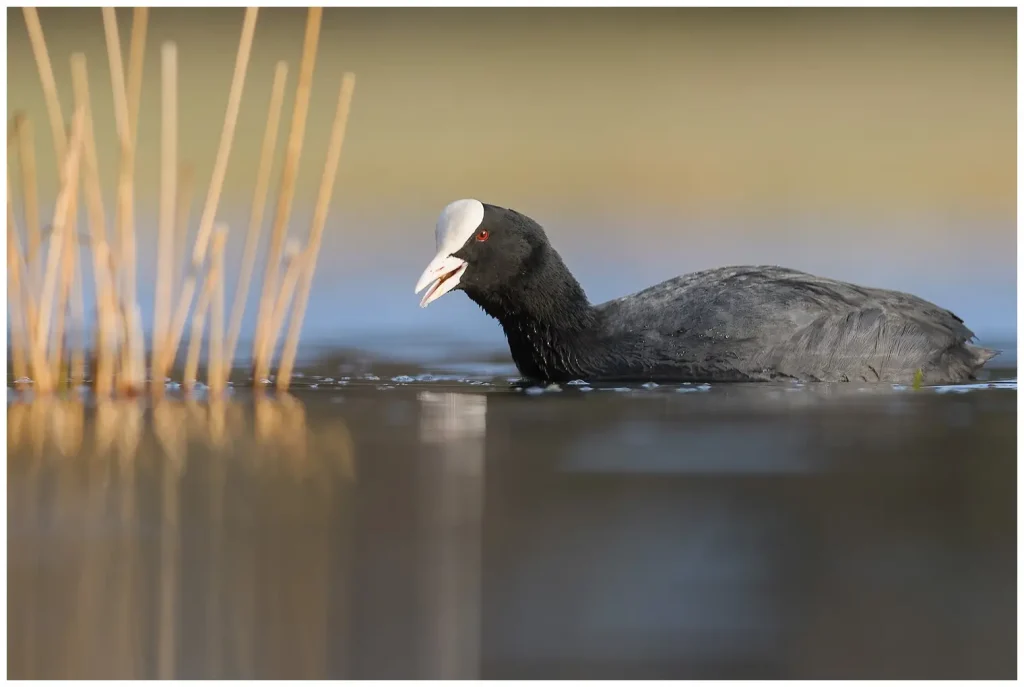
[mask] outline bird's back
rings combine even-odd
[[[796,379],[826,381],[911,381],[919,374],[925,381],[962,381],[996,353],[968,344],[974,334],[952,313],[918,297],[897,291],[869,288],[775,266],[735,266],[702,271],[671,279],[638,292],[597,306],[605,332],[611,339],[630,340],[643,366],[655,377],[718,380]]]

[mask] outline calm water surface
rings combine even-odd
[[[475,373],[332,363],[303,378],[291,397],[263,398],[239,387],[228,401],[25,402],[8,398],[8,657],[10,678],[496,678],[527,677],[808,678],[1013,678],[1016,674],[1016,369],[1002,370],[975,387],[910,389],[809,386],[682,385],[625,389],[567,386],[558,391],[511,388],[506,365],[475,366]]]

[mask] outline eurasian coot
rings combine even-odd
[[[681,276],[604,304],[592,305],[537,222],[515,211],[468,199],[453,202],[442,211],[436,226],[436,255],[417,282],[415,293],[429,286],[421,302],[421,308],[453,289],[460,289],[503,326],[514,362],[524,377],[544,382],[587,381],[769,381],[773,380],[948,383],[967,380],[998,352],[971,344],[974,335],[955,314],[917,297],[896,291],[863,287],[776,266],[743,266],[712,269]]]

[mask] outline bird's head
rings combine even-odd
[[[427,289],[420,303],[422,308],[452,290],[459,289],[472,293],[483,293],[497,290],[530,273],[532,267],[540,258],[547,244],[543,229],[531,219],[515,211],[486,204],[474,199],[456,200],[446,206],[437,221],[435,235],[437,252],[424,271],[416,285],[414,293]]]

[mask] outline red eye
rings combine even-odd
[[[481,229],[476,235],[476,240],[482,242],[488,240],[489,236],[489,231],[485,229]]]

